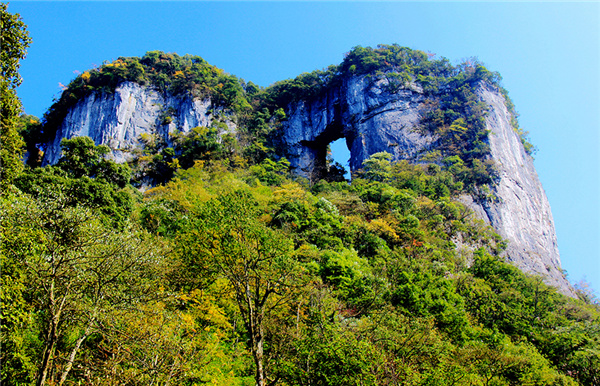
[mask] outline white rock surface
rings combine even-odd
[[[508,258],[525,272],[540,274],[545,277],[547,283],[556,287],[562,292],[570,296],[574,296],[573,290],[562,273],[553,217],[548,199],[540,182],[531,157],[526,153],[518,135],[510,124],[511,115],[506,106],[504,97],[492,87],[483,85],[476,91],[481,100],[491,107],[486,118],[486,127],[490,131],[489,140],[491,155],[497,164],[501,180],[492,188],[499,199],[497,202],[476,203],[471,201],[470,206],[484,218],[502,236],[509,241],[507,251]]]
[[[151,88],[131,82],[124,82],[117,87],[114,93],[93,94],[78,102],[68,113],[53,141],[46,145],[43,164],[55,164],[61,156],[60,141],[64,138],[70,138],[78,136],[90,136],[97,145],[106,144],[112,149],[112,155],[117,162],[124,162],[131,158],[131,150],[142,148],[140,140],[141,134],[154,134],[165,140],[166,144],[171,144],[169,134],[178,131],[187,132],[194,127],[209,126],[215,117],[211,112],[211,103],[209,99],[195,100],[190,97],[176,97],[168,94],[164,95]],[[163,124],[161,115],[170,109],[173,113],[171,123]],[[228,121],[229,130],[236,131],[233,122]]]

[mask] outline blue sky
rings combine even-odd
[[[535,164],[552,206],[563,267],[574,284],[584,278],[600,293],[600,3],[514,2],[492,3],[480,2],[185,2],[63,2],[11,1],[8,12],[20,13],[34,41],[20,69],[24,81],[18,92],[27,113],[41,117],[60,92],[59,83],[66,84],[79,72],[123,56],[142,56],[146,51],[155,50],[197,55],[230,73],[263,86],[342,61],[344,53],[356,45],[369,46],[394,43],[446,57],[453,63],[476,55],[490,70],[499,72],[520,116],[520,126],[530,132],[531,141],[538,147]]]

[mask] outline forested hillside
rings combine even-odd
[[[29,43],[24,25],[2,5],[2,21],[13,21],[14,68],[5,68],[5,31],[3,26],[2,104],[1,295],[2,384],[11,385],[490,385],[592,385],[600,383],[600,309],[595,298],[581,289],[578,298],[566,297],[543,283],[542,278],[525,274],[499,257],[506,243],[457,198],[494,182],[493,165],[485,162],[485,134],[470,113],[485,114],[474,104],[461,108],[460,97],[469,99],[468,81],[460,93],[446,91],[448,105],[432,111],[429,129],[446,134],[446,162],[392,162],[389,153],[374,153],[347,182],[332,159],[322,180],[310,182],[293,174],[274,135],[286,117],[281,101],[297,92],[318,92],[318,86],[306,86],[307,75],[264,89],[217,70],[198,57],[179,57],[173,54],[149,53],[143,58],[123,58],[77,77],[41,121],[22,115],[16,93],[18,63]],[[133,76],[156,87],[206,97],[235,117],[239,130],[236,136],[219,137],[219,123],[176,135],[173,148],[148,137],[139,157],[129,164],[117,164],[106,156],[111,149],[84,136],[62,140],[63,155],[57,164],[43,167],[30,155],[69,107],[85,93],[108,92]],[[425,54],[396,46],[373,49],[357,47],[338,68],[330,68],[332,81],[348,72],[367,71],[378,77],[388,64],[374,60],[391,53],[405,52],[430,63]],[[482,65],[454,67],[444,62],[427,66],[448,68],[450,78],[492,76]],[[407,65],[402,75],[416,82],[427,76]],[[27,148],[30,152],[29,165],[18,163]]]

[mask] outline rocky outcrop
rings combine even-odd
[[[296,173],[308,178],[318,178],[325,165],[327,144],[340,138],[345,138],[351,154],[350,166],[353,171],[361,168],[363,161],[376,152],[386,151],[393,155],[395,159],[411,159],[431,144],[433,138],[416,133],[413,129],[417,126],[420,119],[419,108],[425,99],[420,88],[415,84],[392,91],[390,83],[385,79],[376,79],[363,76],[348,78],[341,87],[329,90],[320,98],[310,101],[299,101],[290,106],[282,137],[287,157]]]
[[[112,155],[116,161],[123,162],[131,158],[131,152],[144,146],[140,139],[143,134],[156,135],[168,145],[171,145],[170,133],[177,131],[187,132],[192,128],[200,126],[209,126],[216,117],[213,112],[210,99],[196,100],[188,96],[178,97],[168,94],[159,93],[155,89],[132,82],[124,82],[117,87],[114,93],[94,93],[79,101],[67,114],[51,142],[46,145],[43,164],[55,164],[61,156],[60,141],[64,138],[71,138],[77,136],[90,136],[97,145],[106,144],[112,149]],[[235,125],[229,120],[225,120],[230,131],[235,131]]]
[[[489,142],[492,157],[495,161],[500,173],[500,181],[491,188],[498,200],[492,201],[475,202],[467,197],[468,204],[502,236],[509,241],[507,249],[507,257],[524,271],[544,275],[547,283],[554,286],[567,295],[574,296],[573,291],[562,273],[552,212],[545,192],[540,182],[531,157],[526,153],[518,135],[511,125],[511,113],[507,110],[505,98],[495,88],[482,84],[477,91],[478,97],[490,107],[485,122],[490,133]]]
[[[435,138],[421,134],[417,131],[425,101],[423,91],[415,84],[393,90],[386,77],[376,78],[362,76],[348,78],[337,88],[328,90],[321,97],[292,103],[288,109],[282,137],[288,158],[298,175],[317,179],[325,166],[327,144],[337,139],[344,137],[351,152],[350,166],[353,171],[361,168],[363,161],[375,153],[385,151],[392,154],[394,160],[406,159],[417,160],[420,153],[435,144]],[[495,87],[481,83],[477,89],[478,97],[490,107],[485,123],[490,133],[488,140],[491,150],[491,158],[495,160],[501,179],[492,189],[496,199],[483,201],[467,196],[462,198],[474,211],[508,241],[507,258],[524,271],[543,275],[547,282],[569,296],[575,296],[572,289],[562,273],[553,220],[549,204],[534,167],[532,158],[526,153],[518,135],[511,125],[511,113],[507,110],[505,98]]]
[[[420,155],[435,145],[435,138],[417,130],[427,98],[418,84],[400,86],[384,77],[352,76],[346,78],[337,86],[325,90],[316,98],[297,101],[288,106],[280,140],[296,174],[315,180],[319,178],[326,168],[327,146],[334,140],[344,138],[351,152],[350,165],[352,170],[360,169],[364,160],[375,153],[385,151],[391,154],[394,160],[407,159],[417,162]],[[489,146],[500,175],[499,183],[492,187],[495,200],[480,201],[469,196],[463,197],[463,201],[508,241],[507,258],[524,271],[543,275],[547,282],[571,297],[574,292],[562,273],[553,220],[549,204],[534,167],[532,159],[525,151],[518,135],[511,126],[511,116],[503,96],[495,87],[481,83],[475,93],[489,107],[486,122]],[[163,94],[150,87],[127,82],[118,86],[114,93],[92,94],[80,101],[68,112],[53,141],[46,145],[44,164],[55,164],[60,157],[60,140],[77,136],[89,136],[98,144],[108,144],[116,161],[124,162],[143,146],[141,139],[143,134],[156,135],[168,145],[172,145],[170,134],[176,131],[186,132],[196,126],[210,126],[213,121],[227,116],[211,106],[211,101]],[[235,131],[236,127],[232,121],[225,119],[229,131]]]

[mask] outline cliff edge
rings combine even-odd
[[[282,136],[289,159],[297,174],[316,180],[325,166],[325,155],[328,144],[340,138],[344,138],[351,153],[350,168],[355,171],[361,168],[364,160],[374,153],[389,152],[394,160],[408,159],[413,162],[420,162],[420,156],[438,146],[438,138],[420,129],[423,114],[431,100],[416,83],[411,83],[392,91],[388,80],[384,77],[375,80],[369,76],[355,76],[347,79],[337,88],[331,89],[318,98],[293,102],[288,108]],[[573,290],[562,272],[553,219],[549,203],[534,166],[532,158],[525,150],[520,137],[511,124],[512,116],[504,96],[497,87],[481,81],[474,90],[478,99],[486,105],[485,128],[489,132],[486,142],[490,149],[488,158],[494,161],[498,179],[490,188],[487,200],[475,195],[465,195],[461,198],[475,213],[494,228],[508,243],[506,253],[507,258],[525,272],[542,275],[548,283],[566,295],[574,296]]]

